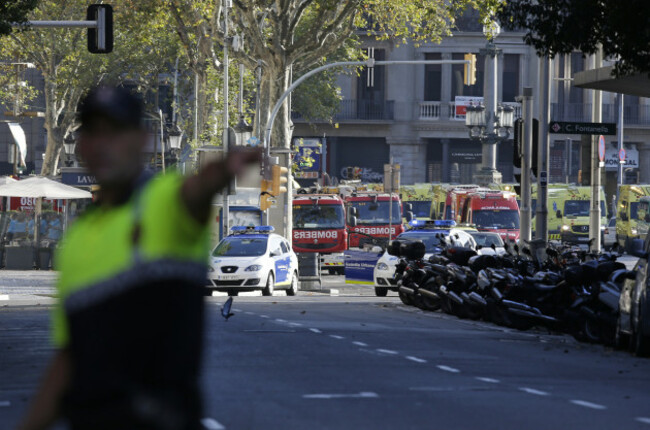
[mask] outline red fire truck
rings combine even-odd
[[[506,191],[481,191],[469,193],[465,199],[462,207],[461,222],[466,223],[474,224],[479,231],[489,231],[497,233],[505,240],[517,241],[520,233],[520,217],[519,206],[517,202],[515,193]]]
[[[461,223],[461,210],[466,197],[471,193],[481,189],[478,185],[459,185],[449,189],[447,193],[443,215],[443,219],[448,220],[452,220],[458,223]]]
[[[346,228],[346,219],[343,199],[337,195],[321,194],[315,195],[297,195],[293,200],[293,248],[295,253],[320,253],[320,269],[326,269],[331,273],[343,274],[343,253],[347,248],[347,242],[348,236]]]
[[[382,239],[387,242],[389,237],[394,238],[405,230],[402,221],[402,205],[398,194],[379,193],[373,192],[358,192],[346,197],[345,202],[349,219],[356,218],[356,225],[350,225],[350,231],[349,248],[360,247],[365,243],[371,243],[373,238]],[[406,217],[407,221],[413,218],[410,211]]]

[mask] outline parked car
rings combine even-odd
[[[474,239],[478,249],[478,253],[482,255],[502,255],[506,253],[504,243],[502,237],[498,233],[488,232],[480,232],[478,231],[474,232],[470,231],[468,232]]]
[[[261,290],[263,295],[271,296],[276,288],[285,290],[287,295],[296,295],[298,290],[298,260],[287,240],[281,236],[273,233],[273,226],[258,226],[256,227],[232,227],[232,234],[222,239],[212,252],[208,275],[212,290],[226,292],[232,296],[236,296],[241,291],[248,291]]]
[[[628,346],[637,356],[650,356],[650,292],[648,286],[650,279],[648,275],[648,263],[650,247],[649,235],[645,240],[643,251],[631,274],[632,278],[624,281],[619,300],[619,313],[616,330],[615,343],[618,348]]]

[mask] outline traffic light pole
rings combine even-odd
[[[540,62],[540,93],[541,97],[540,112],[541,117],[539,131],[538,164],[537,191],[536,218],[536,240],[548,242],[548,217],[547,196],[548,174],[548,158],[549,140],[548,127],[550,115],[550,97],[551,75],[551,57],[545,57]]]
[[[531,201],[531,187],[532,189],[531,177],[533,129],[533,89],[530,87],[525,87],[521,98],[522,104],[522,117],[524,121],[524,133],[521,172],[521,203],[520,214],[521,218],[520,225],[520,240],[531,241],[532,214]]]
[[[591,135],[592,143],[591,184],[591,204],[589,230],[590,250],[594,252],[600,252],[601,248],[601,216],[600,199],[601,173],[599,151],[599,136]],[[601,122],[602,118],[602,92],[598,90],[594,90],[592,109],[592,122]],[[602,54],[603,56],[602,46],[599,46],[594,57],[594,70],[602,66]]]

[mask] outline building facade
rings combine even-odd
[[[483,97],[484,56],[480,53],[487,43],[482,29],[469,21],[459,23],[461,29],[438,44],[396,44],[391,41],[365,40],[368,54],[378,60],[462,60],[465,53],[477,54],[476,84],[472,86],[463,85],[463,64],[377,66],[370,70],[364,68],[358,76],[342,74],[337,78],[343,99],[332,124],[322,121],[305,122],[297,112],[293,112],[294,138],[321,138],[325,143],[324,170],[332,177],[346,179],[351,171],[359,172],[358,178],[368,182],[380,182],[383,177],[383,165],[392,161],[401,165],[401,183],[406,184],[421,182],[473,183],[474,174],[481,168],[481,143],[470,139],[463,115],[459,115],[460,97]],[[534,89],[534,117],[539,118],[538,82],[540,62],[534,50],[525,44],[522,32],[503,32],[494,40],[499,49],[497,101],[515,107],[515,119],[521,115],[521,106],[515,100],[526,86]],[[551,94],[551,121],[578,121],[591,122],[592,91],[571,86],[572,74],[590,67],[590,59],[577,52],[556,57],[553,62]],[[629,159],[625,167],[625,182],[650,182],[650,105],[647,99],[625,96],[624,142]],[[590,177],[582,173],[586,148],[580,144],[580,136],[552,134],[550,138],[549,181],[577,183]],[[513,182],[513,142],[511,138],[497,145],[497,169],[503,174],[503,182]],[[603,93],[602,122],[616,122],[616,94]],[[609,161],[604,180],[616,183],[615,165]],[[616,146],[616,136],[606,136],[609,157]]]

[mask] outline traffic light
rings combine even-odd
[[[113,49],[113,10],[111,5],[105,4],[93,4],[88,6],[86,19],[89,21],[97,21],[97,26],[93,28],[88,28],[87,33],[87,44],[89,53],[110,53]]]
[[[538,171],[538,153],[539,131],[539,120],[534,118],[532,121],[533,123],[533,129],[532,134],[533,132],[532,143],[532,158],[531,169],[534,175],[537,177]]]
[[[277,164],[272,166],[272,179],[271,188],[273,196],[275,197],[279,196],[279,194],[287,192],[286,184],[288,181],[286,174],[288,173],[288,169]]]
[[[271,182],[264,179],[262,179],[260,189],[261,189],[260,198],[260,210],[264,211],[271,207],[274,202],[273,196],[271,193]]]
[[[513,166],[514,164],[513,174],[515,183],[514,190],[518,196],[521,196],[521,177],[522,157],[523,135],[524,123],[523,119],[519,118],[514,122],[513,145]]]
[[[464,85],[468,86],[476,83],[476,54],[464,54],[464,60],[469,62],[469,64],[464,64]]]

